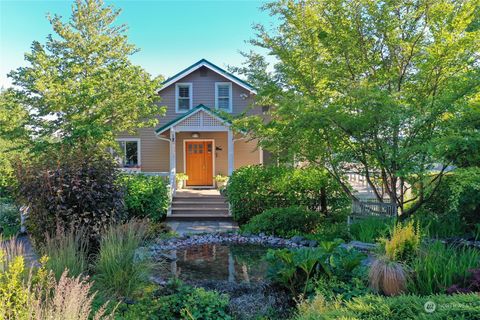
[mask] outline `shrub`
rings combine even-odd
[[[120,187],[115,182],[117,178],[117,172],[116,165],[110,157],[77,153],[62,154],[58,156],[51,155],[33,164],[24,166],[18,170],[19,190],[18,195],[22,203],[28,204],[29,212],[26,221],[27,227],[36,244],[44,243],[47,235],[54,236],[58,226],[62,228],[67,232],[71,229],[77,230],[82,229],[89,238],[92,248],[96,247],[99,237],[108,225],[120,219],[124,211],[123,194]]]
[[[408,261],[412,259],[418,251],[420,244],[421,239],[420,236],[420,231],[417,223],[416,228],[414,221],[410,221],[405,224],[400,223],[395,226],[391,235],[389,239],[384,240],[384,244],[385,254],[386,258],[392,261]]]
[[[131,298],[146,282],[150,268],[150,263],[146,257],[142,257],[137,254],[137,250],[142,243],[146,235],[147,229],[147,224],[141,221],[132,220],[125,224],[112,226],[105,232],[100,241],[100,246],[97,258],[94,266],[95,274],[93,278],[95,281],[95,286],[101,293],[113,295],[120,298],[127,297]]]
[[[354,240],[373,243],[379,238],[383,238],[387,236],[390,229],[393,225],[395,223],[393,219],[387,219],[375,217],[369,217],[354,223],[350,225],[350,232]]]
[[[295,320],[327,320],[342,319],[369,320],[373,319],[382,320],[424,320],[463,319],[480,319],[479,296],[474,294],[464,295],[454,295],[450,296],[444,295],[420,296],[410,295],[403,295],[392,297],[386,297],[370,294],[364,296],[356,297],[349,301],[342,303],[340,301],[331,303],[327,301],[320,295],[316,296],[312,301],[306,301],[300,304]],[[436,304],[436,310],[432,313],[425,312],[425,303],[430,300]]]
[[[448,288],[460,280],[468,278],[469,270],[480,267],[480,252],[472,248],[460,248],[449,245],[445,245],[438,241],[422,246],[418,255],[410,264],[413,273],[413,277],[409,284],[409,291],[424,295],[438,293],[443,293]]]
[[[349,201],[339,184],[332,180],[326,171],[316,168],[304,168],[300,169],[269,166],[247,166],[236,170],[229,179],[227,190],[227,195],[234,219],[241,224],[245,224],[253,217],[271,208],[295,206],[304,206],[311,210],[319,210],[326,214],[331,214],[348,208]]]
[[[67,268],[70,276],[79,276],[86,271],[87,265],[87,244],[82,232],[76,232],[72,230],[66,233],[60,230],[55,237],[47,236],[45,244],[42,248],[43,255],[48,256],[48,260],[46,264],[47,269],[52,271],[57,279],[59,279]]]
[[[127,219],[138,218],[148,218],[155,222],[163,220],[166,215],[169,203],[169,192],[167,184],[164,178],[159,176],[149,176],[141,174],[123,174],[120,178],[120,184],[125,187],[125,195],[124,199],[128,215]]]
[[[320,223],[322,219],[322,216],[319,212],[311,211],[301,207],[289,207],[285,208],[275,208],[267,210],[251,219],[247,224],[243,226],[242,230],[251,233],[258,233],[262,232],[266,234],[284,237],[289,237],[296,234],[307,233],[313,232]]]
[[[3,237],[8,238],[14,236],[20,232],[21,221],[20,220],[20,214],[18,208],[14,204],[12,200],[8,198],[0,198],[0,233]]]
[[[183,319],[222,320],[229,320],[233,318],[228,314],[228,306],[229,300],[228,296],[224,294],[220,294],[215,291],[208,291],[202,288],[195,288],[181,284],[179,288],[167,288],[168,291],[174,291],[152,297],[147,297],[134,305],[130,306],[121,319],[132,320],[141,319],[160,320]]]
[[[458,233],[471,232],[475,230],[475,225],[480,223],[480,167],[471,167],[463,169],[457,169],[445,176],[440,185],[428,202],[425,207],[430,213],[431,219],[438,220],[439,224],[448,226],[452,226],[452,220],[458,221]],[[435,235],[438,231],[432,228],[431,235]],[[429,197],[431,190],[426,190],[426,197]],[[450,236],[453,234],[441,234],[438,236]]]

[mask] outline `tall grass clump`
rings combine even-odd
[[[59,279],[67,268],[70,275],[76,277],[85,272],[87,268],[87,258],[88,242],[82,232],[75,232],[72,230],[66,233],[58,229],[56,237],[51,237],[47,235],[44,247],[42,249],[42,253],[49,257],[45,267],[54,273],[56,279]]]
[[[148,226],[144,221],[132,220],[130,222],[120,225],[114,225],[110,227],[102,237],[100,241],[100,249],[94,266],[95,272],[94,278],[96,287],[100,292],[118,297],[118,298],[131,297],[144,284],[147,279],[150,268],[149,260],[136,254],[136,251],[145,239]]]
[[[28,271],[25,267],[24,257],[20,254],[22,250],[21,245],[16,241],[12,241],[6,246],[0,243],[0,265],[2,269],[0,273],[0,319],[21,319],[42,320],[46,319],[65,320],[113,319],[113,310],[110,315],[106,315],[106,303],[94,314],[92,305],[95,295],[91,293],[91,283],[85,278],[68,276],[68,271],[65,270],[57,282],[52,272],[47,270],[46,265],[47,257],[40,258],[40,268],[31,267]]]
[[[450,245],[445,245],[438,241],[428,244],[422,247],[417,257],[410,263],[413,273],[413,277],[409,283],[409,291],[424,295],[444,292],[455,283],[464,279],[469,276],[469,270],[480,267],[480,251],[474,248],[458,247]]]
[[[350,227],[350,231],[352,238],[359,241],[373,243],[378,239],[387,236],[389,231],[394,225],[394,219],[388,219],[377,217],[369,217],[357,222],[353,223]]]

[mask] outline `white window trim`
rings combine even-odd
[[[137,148],[138,166],[140,168],[135,168],[121,167],[122,169],[126,169],[134,171],[137,170],[141,170],[141,164],[142,166],[141,157],[141,139],[139,138],[120,138],[115,140],[118,142],[122,142],[135,141],[137,142]]]
[[[230,82],[215,82],[215,108],[219,110],[223,110],[231,113],[233,109],[232,104],[233,106],[232,98],[233,92],[232,83]],[[218,98],[218,86],[220,85],[228,85],[229,87],[229,108],[230,109],[226,110],[222,108],[219,108]]]
[[[175,86],[175,109],[176,113],[185,113],[192,109],[193,103],[193,87],[192,83],[176,83]],[[189,110],[179,110],[178,97],[179,99],[179,86],[188,86],[189,88],[189,93],[190,97],[189,102],[190,100],[189,106]]]

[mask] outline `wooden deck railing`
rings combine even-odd
[[[389,202],[381,202],[377,200],[352,200],[352,215],[357,216],[369,216],[392,217],[396,217],[398,213],[396,204]]]

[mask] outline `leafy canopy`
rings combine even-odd
[[[64,22],[60,16],[47,16],[55,35],[48,35],[45,45],[35,40],[31,47],[31,52],[24,56],[29,65],[13,71],[8,75],[13,79],[13,84],[19,87],[19,92],[22,102],[31,107],[33,124],[38,131],[38,146],[56,145],[92,148],[98,147],[103,149],[107,145],[112,145],[115,132],[132,131],[137,128],[155,125],[156,116],[164,114],[164,109],[155,104],[157,96],[155,92],[159,85],[159,79],[152,80],[149,74],[140,67],[132,64],[129,58],[138,51],[127,39],[126,26],[115,22],[121,11],[104,5],[102,0],[76,0],[72,8],[72,17]]]
[[[421,191],[416,198],[407,196],[410,187],[424,181],[435,163],[443,164],[427,182],[433,186],[438,185],[446,167],[453,162],[452,153],[444,150],[478,150],[479,132],[471,121],[469,126],[462,125],[470,119],[478,119],[480,76],[480,61],[479,0],[454,1],[450,0],[379,1],[367,0],[315,0],[295,1],[281,0],[266,5],[265,9],[278,18],[279,25],[270,29],[260,25],[256,27],[258,37],[251,42],[265,50],[277,60],[272,70],[259,53],[248,53],[245,66],[236,70],[258,85],[258,103],[270,105],[270,119],[267,123],[259,117],[252,117],[237,122],[238,126],[249,129],[261,142],[265,148],[287,159],[305,160],[322,165],[344,186],[344,190],[353,197],[344,178],[346,172],[355,172],[364,175],[380,201],[387,197],[403,210],[406,203],[414,202],[408,213],[414,212],[426,199]],[[472,162],[477,159],[466,157],[461,162]],[[469,142],[462,138],[464,132],[468,132]]]

